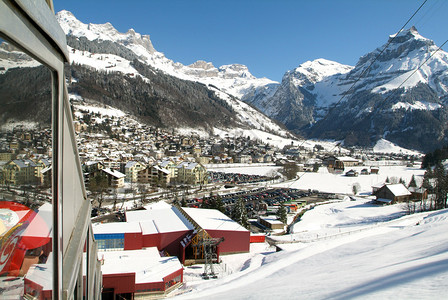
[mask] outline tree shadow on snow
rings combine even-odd
[[[441,260],[416,266],[402,270],[402,271],[393,273],[380,277],[371,279],[364,283],[357,285],[348,287],[342,291],[338,291],[325,298],[332,299],[347,299],[365,296],[373,294],[382,290],[390,289],[401,285],[405,285],[417,280],[427,277],[432,277],[437,274],[447,272],[448,268],[448,259]]]

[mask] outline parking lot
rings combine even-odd
[[[249,218],[255,218],[259,215],[264,215],[270,213],[275,213],[275,208],[279,206],[282,203],[294,201],[299,202],[306,203],[322,201],[321,195],[316,191],[306,191],[297,189],[285,188],[259,188],[248,191],[242,191],[223,195],[219,195],[224,206],[226,215],[231,215],[234,205],[237,203],[238,199],[242,199],[245,204]],[[194,207],[201,207],[202,202],[210,203],[219,196],[213,195],[211,196],[189,200],[189,206]]]
[[[254,183],[272,180],[273,178],[265,176],[257,175],[252,175],[236,173],[214,172],[210,171],[208,172],[209,178],[209,182],[212,183],[216,183],[237,184]]]

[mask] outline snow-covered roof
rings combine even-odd
[[[125,168],[130,168],[134,166],[134,165],[138,163],[135,161],[128,161],[125,166]]]
[[[412,192],[417,193],[423,193],[427,190],[425,188],[421,187],[420,188],[414,187],[409,187],[408,189],[412,194]]]
[[[160,168],[159,166],[154,166],[155,169],[162,172],[166,174],[170,174],[170,171],[164,168]]]
[[[218,230],[241,231],[248,231],[246,229],[236,222],[234,221],[218,210],[213,209],[209,209],[189,208],[183,207],[182,209],[202,228],[206,230]]]
[[[101,269],[103,275],[126,273],[135,273],[135,283],[163,282],[163,278],[183,268],[177,257],[161,257],[156,247],[152,247],[141,250],[112,251],[98,252],[98,259],[102,260],[103,262]]]
[[[131,223],[135,222],[136,223],[141,222],[143,231],[147,230],[148,233],[157,233],[153,232],[154,228],[160,233],[172,232],[185,231],[191,230],[195,227],[182,215],[176,207],[169,207],[171,208],[164,209],[129,211],[126,212],[126,218],[127,222]],[[153,229],[151,224],[147,222],[153,222],[154,227]]]
[[[409,191],[403,184],[399,183],[400,184],[391,184],[387,185],[387,188],[396,196],[402,196],[411,195],[411,193]]]
[[[114,177],[118,178],[122,178],[126,176],[126,175],[116,170],[113,170],[109,168],[105,168],[107,169],[102,169],[102,171]]]
[[[282,222],[275,217],[260,217],[260,219],[262,219],[268,223],[271,224],[278,224],[285,225]]]
[[[337,159],[341,161],[352,162],[357,162],[360,160],[351,157],[345,156],[341,157],[337,157]]]
[[[127,222],[114,222],[110,223],[98,223],[92,224],[92,226],[94,234],[103,234],[124,233],[130,233],[141,232],[142,230],[139,223],[135,222],[131,223]]]
[[[386,184],[383,182],[381,182],[376,184],[371,186],[373,187],[371,188],[377,188],[378,189],[384,186]]]

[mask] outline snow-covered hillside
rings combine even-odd
[[[0,74],[5,73],[8,69],[18,67],[36,67],[41,65],[39,62],[29,56],[8,43],[4,42],[0,39],[0,54],[0,66],[2,67],[0,70]]]
[[[293,235],[282,236],[288,241],[303,239],[303,243],[279,244],[285,251],[278,252],[266,246],[253,245],[250,254],[242,254],[222,259],[231,266],[239,266],[240,271],[219,279],[205,282],[190,275],[193,270],[186,268],[186,283],[182,294],[174,299],[349,299],[443,299],[448,292],[448,242],[446,238],[448,227],[448,210],[406,215],[401,205],[387,206],[376,206],[360,198],[355,201],[344,201],[318,206],[306,213],[301,221],[295,225]]]

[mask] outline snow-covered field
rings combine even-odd
[[[347,196],[345,201],[338,201],[317,206],[313,209],[306,212],[301,221],[294,225],[293,234],[275,237],[283,251],[277,252],[267,244],[252,244],[250,253],[222,256],[223,264],[216,267],[219,279],[202,280],[199,275],[203,270],[203,266],[199,265],[185,268],[184,273],[185,286],[171,296],[182,299],[361,299],[445,299],[448,292],[448,210],[407,215],[402,204],[383,206],[372,204],[369,198],[355,197],[353,202]],[[381,167],[379,175],[369,175],[372,179],[361,180],[361,176],[356,178],[366,192],[372,181],[376,183],[388,177],[401,177],[407,180],[414,174],[418,176],[424,174],[421,169],[397,167]],[[320,173],[308,173],[308,182],[317,182],[315,188],[323,190],[325,186],[335,187],[349,184],[345,176]],[[269,173],[269,167],[246,168],[246,173],[261,174],[263,169]],[[232,168],[227,171],[235,172],[237,168]]]
[[[360,184],[359,194],[364,195],[369,194],[372,190],[372,186],[381,183],[385,182],[388,177],[390,181],[396,178],[397,182],[401,178],[408,184],[414,174],[417,182],[421,181],[425,171],[417,167],[395,166],[381,166],[378,174],[360,175],[357,177],[348,177],[341,174],[336,174],[328,173],[327,168],[321,167],[317,173],[311,172],[298,172],[299,179],[288,181],[274,185],[277,187],[287,187],[307,190],[308,189],[318,190],[324,192],[347,194],[353,194],[353,184]],[[256,175],[269,175],[276,171],[279,171],[279,167],[271,165],[253,167],[249,165],[248,166],[224,168],[212,168],[208,170],[232,173],[238,173]],[[356,167],[350,168],[358,171],[360,173],[361,169],[369,167]]]

